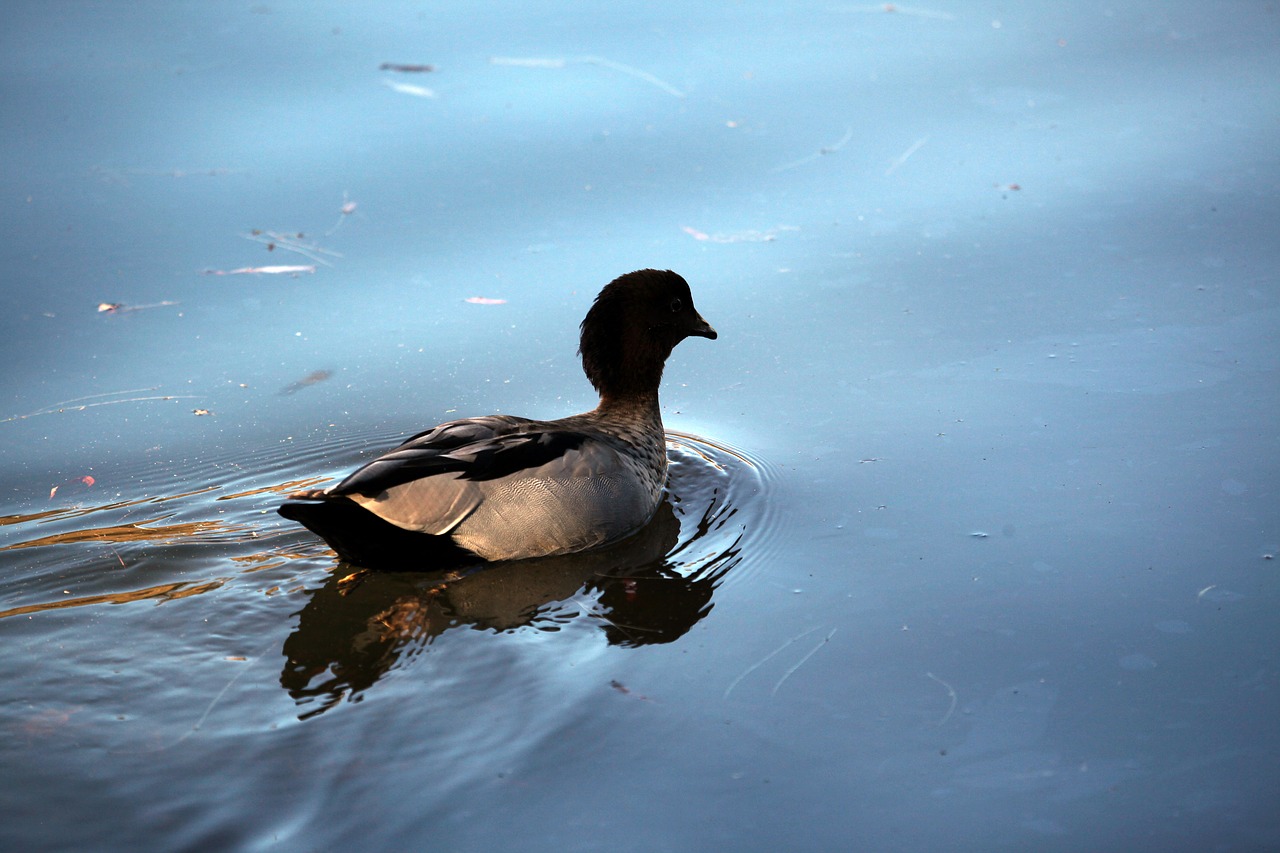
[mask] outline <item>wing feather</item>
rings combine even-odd
[[[583,469],[580,450],[584,444],[600,438],[555,424],[506,416],[489,416],[446,423],[412,437],[394,449],[361,467],[325,493],[325,498],[347,497],[387,521],[403,528],[438,535],[448,534],[475,512],[495,490],[486,484],[532,477],[572,478],[591,475]]]
[[[516,475],[553,461],[592,437],[544,422],[504,416],[491,416],[447,423],[417,435],[357,470],[328,491],[331,496],[373,496],[413,481],[454,474],[460,479],[482,481]]]
[[[470,477],[454,472],[409,480],[376,494],[351,493],[348,497],[380,518],[401,528],[437,535],[451,535],[456,543],[485,559],[503,559],[513,554],[542,555],[593,547],[629,533],[648,519],[657,500],[644,483],[625,473],[616,449],[606,442],[588,440],[532,468],[521,468],[500,477]],[[527,449],[517,453],[526,459]]]

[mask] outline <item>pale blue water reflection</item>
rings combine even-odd
[[[1277,508],[1277,153],[1280,15],[1269,6],[1175,3],[1021,6],[948,2],[674,7],[368,4],[8,4],[0,15],[5,289],[0,297],[0,495],[0,669],[3,788],[0,839],[12,849],[226,849],[438,846],[448,849],[1263,849],[1278,846]],[[274,516],[280,493],[342,473],[370,453],[440,419],[499,411],[554,418],[594,404],[574,356],[577,325],[597,288],[621,272],[651,265],[680,271],[721,339],[672,357],[662,395],[668,425],[744,453],[689,463],[677,555],[547,571],[537,596],[493,596],[500,574],[437,596],[430,579],[347,581],[317,540]],[[720,554],[728,570],[669,598],[645,598],[645,583],[678,584]],[[699,539],[696,506],[731,506],[718,533]],[[682,614],[669,642],[637,642],[662,614]],[[212,274],[290,264],[315,272]],[[433,64],[432,72],[380,71],[384,62]]]

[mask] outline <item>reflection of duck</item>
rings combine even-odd
[[[364,573],[339,579],[336,574],[301,610],[298,627],[283,645],[286,661],[280,683],[299,704],[318,702],[320,706],[303,714],[304,718],[322,712],[349,695],[358,694],[373,686],[404,654],[414,652],[451,628],[464,627],[502,631],[526,627],[552,629],[575,617],[596,620],[611,645],[630,646],[672,642],[685,634],[710,611],[714,589],[737,561],[734,548],[685,577],[664,557],[676,549],[681,527],[669,501],[664,499],[652,520],[632,537],[588,553],[493,564],[459,578],[441,573]],[[699,525],[694,540],[705,532]]]
[[[716,331],[697,313],[686,281],[672,271],[641,270],[619,277],[603,289],[582,323],[580,351],[585,372],[601,397],[593,411],[553,421],[537,421],[508,416],[490,416],[450,422],[420,434],[326,490],[298,493],[278,511],[322,536],[344,560],[373,568],[412,568],[464,562],[523,559],[584,551],[625,537],[649,521],[661,498],[668,468],[657,392],[665,362],[675,346],[691,334],[716,339]]]

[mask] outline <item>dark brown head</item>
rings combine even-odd
[[[690,335],[716,339],[717,333],[696,311],[687,282],[675,272],[644,269],[620,276],[602,290],[581,325],[580,354],[587,377],[603,399],[612,398],[656,396],[665,362],[676,345]]]

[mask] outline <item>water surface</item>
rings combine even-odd
[[[6,849],[337,849],[896,850],[1265,849],[1280,846],[1277,463],[1280,459],[1277,10],[1261,4],[782,4],[497,6],[68,3],[6,5],[0,73],[5,288],[0,295],[0,684],[0,839]],[[662,395],[674,470],[667,503],[649,530],[605,552],[465,575],[371,575],[337,563],[321,542],[273,512],[286,492],[327,482],[408,435],[445,419],[497,412],[556,418],[595,404],[575,358],[577,323],[603,283],[641,266],[680,271],[720,340],[685,342],[669,362]]]

